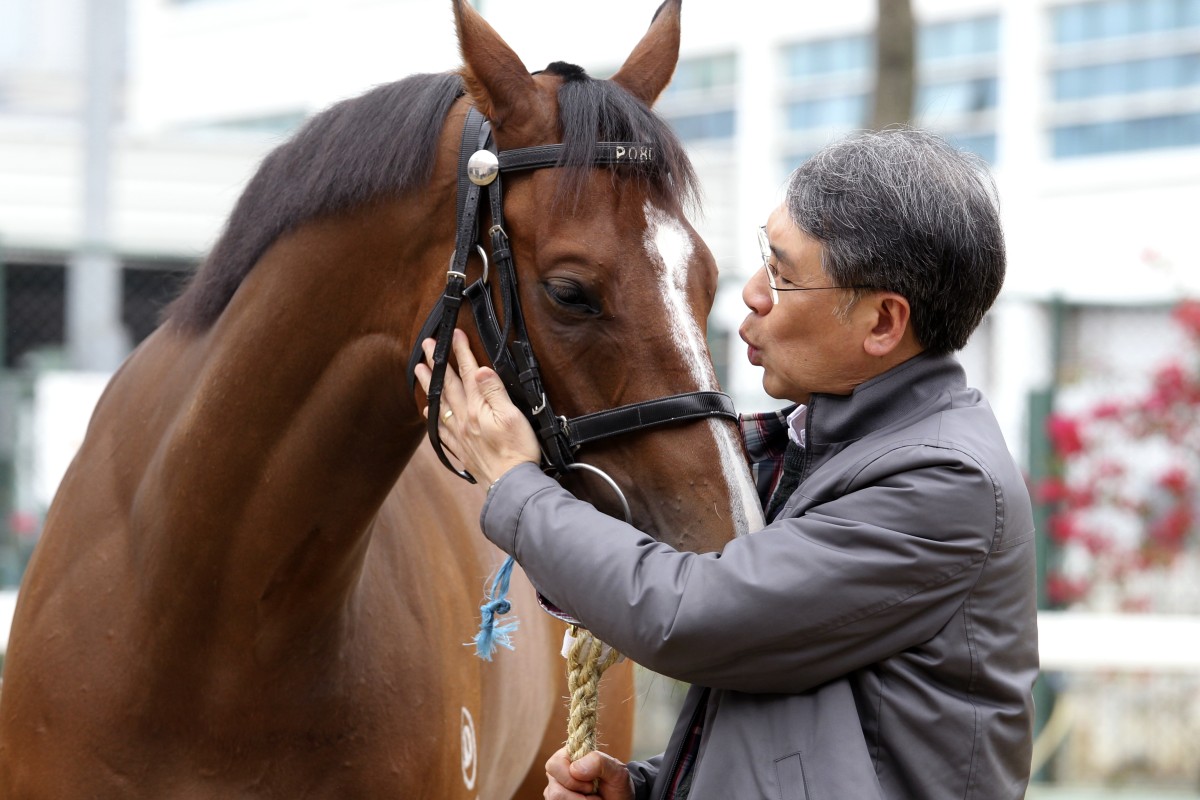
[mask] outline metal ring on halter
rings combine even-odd
[[[476,248],[482,260],[483,264],[482,282],[486,284],[488,280],[489,270],[489,262],[485,251],[481,245],[476,244]],[[457,276],[461,277],[465,280],[465,274],[452,269],[447,270],[448,279],[453,276]],[[452,268],[454,262],[457,250],[451,253],[450,264]]]
[[[607,473],[592,465],[581,462],[574,462],[565,466],[568,471],[577,470],[582,470],[590,472],[596,475],[609,485],[620,501],[625,518],[626,523],[632,525],[632,514],[628,503],[623,493],[615,481]]]
[[[489,227],[488,236],[494,236],[498,232],[506,237],[508,236],[501,225],[493,225],[490,229]]]

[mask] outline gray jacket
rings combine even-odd
[[[660,798],[693,717],[704,714],[704,729],[689,799],[886,800],[1019,800],[1026,792],[1031,756],[1032,686],[1038,671],[1032,514],[1028,492],[985,399],[967,385],[954,357],[921,355],[862,385],[849,396],[814,395],[808,407],[805,476],[773,524],[729,543],[719,555],[679,552],[577,500],[530,464],[513,469],[494,486],[480,518],[486,535],[517,560],[546,597],[641,665],[693,685],[664,756],[630,765],[640,798]]]

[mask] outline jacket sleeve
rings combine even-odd
[[[659,754],[645,761],[629,762],[627,766],[634,785],[634,794],[635,800],[649,800],[652,789],[660,770],[663,755]]]
[[[845,473],[829,501],[812,504],[801,516],[777,521],[760,531],[729,542],[720,554],[681,553],[576,499],[530,464],[513,469],[495,488],[481,514],[484,531],[493,542],[515,556],[539,591],[606,641],[652,671],[695,684],[745,692],[801,692],[930,639],[949,621],[977,578],[1001,528],[1003,499],[1000,486],[976,460],[958,450],[929,444],[905,444],[871,457]]]

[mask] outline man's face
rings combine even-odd
[[[847,313],[837,313],[848,302],[849,290],[837,288],[822,267],[822,246],[794,225],[783,205],[772,213],[765,228],[770,250],[769,263],[754,274],[743,289],[743,300],[751,311],[738,331],[748,346],[749,362],[764,368],[763,389],[773,397],[807,404],[812,393],[847,394],[870,375],[870,360],[863,349],[867,318],[854,304]],[[772,293],[766,270],[773,270],[778,293]]]

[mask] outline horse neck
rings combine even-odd
[[[211,580],[217,570],[234,603],[256,603],[273,593],[279,600],[329,604],[328,593],[345,593],[361,567],[373,518],[422,437],[423,420],[405,381],[405,366],[424,312],[437,298],[438,271],[426,262],[435,248],[421,237],[416,204],[382,205],[343,218],[312,223],[279,240],[254,267],[213,329],[180,345],[181,334],[164,329],[162,353],[136,356],[131,366],[136,374],[139,358],[160,360],[149,372],[169,370],[163,359],[176,364],[172,380],[188,387],[172,389],[176,411],[165,426],[135,497],[132,525],[170,526],[170,536],[146,537],[145,567],[176,584]]]

